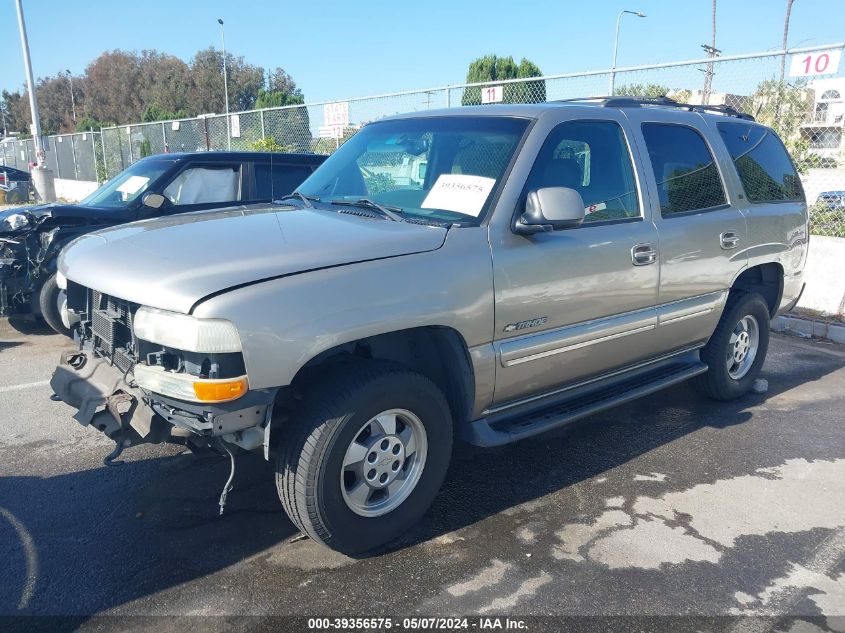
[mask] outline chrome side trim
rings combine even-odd
[[[565,326],[528,335],[502,340],[497,345],[501,367],[505,368],[630,335],[636,333],[654,329],[657,324],[657,312],[651,307],[604,318]]]
[[[542,352],[512,359],[507,361],[503,360],[503,366],[508,367],[566,352],[586,347],[631,335],[637,333],[655,329],[656,325],[653,323],[644,326],[600,337],[587,340],[581,342],[552,349]]]
[[[727,290],[721,290],[657,306],[658,326],[666,325],[710,314],[724,303],[727,296]]]
[[[682,315],[663,319],[659,319],[659,325],[665,325],[670,324],[700,316],[703,316],[712,312],[714,308],[708,308],[694,312],[687,313]]]
[[[541,332],[500,341],[497,346],[500,364],[504,368],[510,367],[644,332],[690,319],[709,315],[723,305],[727,295],[726,289],[714,292],[600,319],[575,324]]]

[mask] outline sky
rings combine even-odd
[[[610,67],[616,16],[622,8],[646,13],[645,19],[624,15],[620,38],[618,67],[704,57],[699,45],[710,41],[711,0],[537,0],[533,1],[427,0],[401,3],[395,0],[296,2],[285,0],[147,0],[138,3],[121,0],[88,0],[74,5],[66,0],[23,0],[35,77],[51,76],[66,68],[79,75],[103,51],[117,49],[136,50],[155,49],[189,60],[198,49],[220,45],[219,17],[225,21],[226,50],[264,68],[280,66],[290,73],[310,103],[464,82],[469,61],[487,53],[532,59],[546,75]],[[786,0],[717,0],[717,46],[726,55],[779,49]],[[795,47],[828,44],[845,40],[845,0],[794,0],[788,45]],[[25,81],[14,0],[0,0],[0,38],[3,53],[0,62],[0,89],[20,90]]]

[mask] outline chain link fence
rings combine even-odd
[[[241,150],[331,153],[368,122],[399,113],[482,104],[507,103],[535,103],[580,97],[616,94],[651,96],[662,94],[690,104],[725,105],[748,113],[779,131],[798,167],[811,213],[812,233],[845,237],[845,77],[842,70],[832,73],[821,61],[826,51],[842,51],[844,44],[704,59],[477,84],[452,85],[330,102],[233,113],[229,116],[212,114],[196,118],[104,128],[101,132],[48,137],[47,162],[58,177],[104,181],[144,156],[168,152]],[[0,163],[25,169],[35,159],[32,141],[11,140],[0,144]],[[793,66],[801,71],[796,78]]]
[[[102,182],[108,178],[102,160],[103,148],[100,131],[48,136],[44,137],[45,162],[48,168],[52,170],[56,178],[94,182]],[[6,166],[26,171],[30,171],[30,166],[36,162],[36,153],[33,139],[6,139],[0,143],[0,166]]]

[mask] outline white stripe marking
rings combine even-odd
[[[16,384],[18,385],[4,386],[0,387],[0,393],[3,393],[28,389],[33,388],[46,386],[50,384],[50,380],[44,380],[35,382]]]

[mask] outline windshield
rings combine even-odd
[[[154,161],[145,160],[134,164],[110,180],[83,200],[80,204],[86,206],[112,208],[124,208],[140,197],[147,189],[153,183],[167,170],[173,165],[173,161]]]
[[[316,198],[321,202],[369,200],[401,211],[403,215],[422,217],[437,221],[478,223],[494,188],[501,183],[505,171],[528,125],[525,119],[484,116],[453,116],[394,120],[367,125],[342,146],[298,188],[299,193]]]

